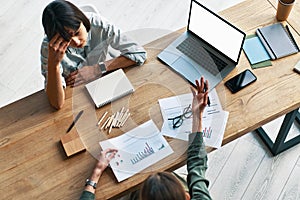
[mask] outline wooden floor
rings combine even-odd
[[[210,191],[214,199],[230,199],[234,200],[243,199],[259,199],[263,200],[286,199],[300,199],[300,145],[293,148],[277,156],[273,157],[262,143],[255,133],[249,133],[241,138],[226,145],[220,149],[209,154],[209,168],[207,172],[207,177],[210,181]],[[0,22],[1,26],[0,49],[0,91],[1,95],[0,102],[1,107],[43,89],[43,78],[40,73],[39,49],[43,34],[41,23],[41,14],[43,9],[50,1],[13,0],[1,2],[0,10]],[[145,43],[165,33],[179,29],[186,25],[188,12],[189,0],[93,0],[72,0],[76,5],[91,4],[95,5],[104,16],[127,32],[135,36],[141,43]],[[217,12],[243,0],[231,0],[227,1],[217,0],[201,0],[205,4]],[[271,135],[276,134],[278,120],[267,125]],[[296,124],[292,129],[291,133],[297,135],[300,131],[300,127]],[[185,168],[180,168],[178,172],[185,173]]]

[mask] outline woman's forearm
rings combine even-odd
[[[53,67],[49,67],[48,65],[48,71],[47,82],[46,91],[48,98],[49,101],[52,106],[57,109],[61,109],[65,101],[65,94],[60,74],[59,66]]]
[[[118,56],[120,57],[117,57],[111,60],[109,60],[105,62],[106,64],[107,71],[112,71],[119,68],[124,68],[130,66],[137,64],[136,63],[128,58],[127,58],[123,56]]]
[[[198,114],[198,116],[193,116],[192,127],[192,131],[193,133],[198,132],[202,132],[202,123],[203,113],[199,113],[201,114]],[[197,115],[195,114],[197,113],[193,114],[193,115]]]

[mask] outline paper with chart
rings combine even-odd
[[[116,154],[115,158],[111,160],[110,165],[118,181],[119,182],[124,180],[130,177],[162,159],[173,153],[173,151],[152,120],[147,122],[120,136],[107,140],[100,142],[100,146],[104,149],[109,148],[114,148],[118,149],[118,153]]]
[[[159,103],[164,121],[161,131],[163,135],[188,141],[188,136],[191,132],[192,128],[192,118],[183,118],[183,122],[181,126],[177,128],[173,128],[172,124],[172,120],[167,120],[183,114],[183,110],[191,104],[193,97],[192,93],[187,93],[189,94],[185,94],[162,99],[159,99]],[[205,108],[203,119],[203,134],[206,145],[217,148],[221,147],[222,142],[224,134],[229,113],[223,110],[219,100],[219,98],[215,89],[213,89],[209,94],[211,104]]]

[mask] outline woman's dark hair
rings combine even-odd
[[[43,12],[42,18],[42,22],[44,29],[49,41],[58,33],[59,33],[64,40],[69,41],[70,41],[72,35],[69,34],[65,28],[69,28],[76,31],[79,29],[81,22],[82,22],[88,32],[90,29],[90,24],[89,20],[83,13],[80,9],[73,4],[67,1],[61,0],[56,0],[47,5]]]
[[[141,188],[140,193],[140,199],[143,200],[186,200],[185,191],[183,187],[177,178],[172,174],[168,172],[159,172],[149,176],[144,182]]]

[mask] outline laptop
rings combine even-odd
[[[159,52],[158,58],[163,62],[169,66],[176,72],[182,76],[192,84],[195,85],[195,80],[203,76],[209,81],[210,89],[212,89],[228,75],[235,67],[238,63],[242,49],[246,34],[229,22],[224,19],[195,0],[191,0],[188,22],[187,30],[160,53]]]

